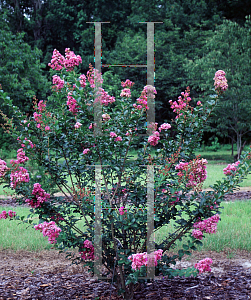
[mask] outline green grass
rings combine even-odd
[[[241,250],[251,251],[251,241],[250,237],[251,227],[251,220],[250,216],[251,212],[251,200],[228,202],[222,202],[223,209],[221,209],[222,214],[220,214],[221,219],[218,224],[217,234],[205,234],[205,238],[202,240],[203,246],[198,246],[198,251],[207,251],[207,250],[220,252],[231,249],[232,251]],[[21,223],[19,226],[20,221],[15,220],[11,221],[2,219],[0,222],[0,250],[10,249],[15,251],[19,250],[38,251],[46,249],[50,249],[52,245],[48,243],[48,238],[43,236],[41,233],[33,228],[34,225],[27,228],[27,224]],[[160,229],[155,235],[155,241],[158,242],[162,240],[169,232],[173,232],[174,228],[174,222],[170,222],[172,223]],[[29,209],[20,207],[0,207],[0,211],[5,210],[7,211],[11,209],[17,212],[20,216],[29,214]],[[182,241],[177,241],[177,247],[171,250],[173,252],[177,251],[187,239],[187,238]],[[85,224],[82,219],[79,223],[79,228],[83,227]],[[33,216],[34,224],[38,221],[37,216]]]
[[[214,251],[219,252],[224,251],[228,249],[235,250],[242,250],[251,251],[251,241],[250,237],[251,227],[251,220],[250,216],[251,212],[251,200],[242,200],[244,201],[226,202],[222,202],[221,205],[224,208],[219,210],[221,211],[220,217],[221,219],[218,224],[217,228],[217,232],[214,234],[206,234],[202,241],[204,245],[197,247],[198,251]],[[156,233],[155,238],[156,243],[160,241],[165,237],[167,232],[174,232],[174,221],[171,224],[161,229]],[[188,238],[187,238],[182,241],[177,241],[176,246],[172,251],[177,251]]]
[[[223,170],[228,164],[233,162],[233,159],[231,155],[231,145],[224,145],[221,150],[216,152],[210,151],[204,152],[202,148],[200,151],[196,152],[196,155],[201,154],[201,157],[208,160],[207,169],[207,174],[208,176],[203,186],[204,189],[208,188],[219,180],[223,180],[221,179],[226,177],[223,173]],[[245,180],[239,185],[242,187],[251,187],[251,174],[249,174]],[[3,189],[3,185],[0,185],[0,195],[4,195],[5,192],[11,195],[15,192],[12,190],[7,188]],[[137,156],[137,151],[135,150],[130,152],[134,160]],[[6,160],[8,168],[10,165],[10,157]],[[31,167],[34,171],[34,166],[28,162],[27,167]],[[70,176],[67,177],[68,182],[70,182]],[[111,189],[111,184],[108,184],[108,188]],[[245,149],[246,150],[250,147],[246,146]],[[113,180],[116,182],[116,178]],[[13,155],[13,152],[10,153]],[[104,182],[101,183],[104,185]],[[65,189],[62,190],[66,191]]]

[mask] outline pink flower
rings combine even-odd
[[[148,141],[150,144],[150,145],[154,146],[158,144],[158,140],[160,139],[159,134],[160,133],[156,131],[152,133],[154,134],[150,136],[149,135]]]
[[[2,211],[2,213],[0,215],[0,219],[7,219],[8,216],[6,211]]]
[[[30,180],[28,172],[25,168],[21,167],[19,167],[19,171],[12,171],[10,177],[11,181],[10,186],[15,189],[18,184],[22,182],[29,182]]]
[[[199,270],[199,274],[200,274],[204,272],[211,272],[211,270],[210,266],[212,263],[212,259],[210,258],[204,258],[206,259],[202,260],[195,264],[195,268]]]
[[[65,51],[65,56],[64,67],[65,67],[67,71],[71,71],[75,68],[74,67],[79,65],[82,61],[81,57],[79,55],[75,55],[73,51],[70,51],[70,48],[66,48]]]
[[[128,79],[127,78],[125,82],[121,82],[121,86],[125,88],[127,87],[130,88],[134,85],[134,82],[133,82]]]
[[[6,176],[5,175],[6,173],[9,168],[7,166],[5,161],[0,159],[0,177]]]
[[[86,84],[86,77],[83,73],[82,75],[80,75],[79,79],[80,77],[80,83],[81,87],[85,88]]]
[[[41,126],[41,124],[37,124],[37,126],[35,127],[40,128]]]
[[[193,227],[198,229],[202,232],[211,233],[216,233],[217,229],[217,224],[220,218],[221,217],[217,214],[209,218],[199,222],[196,222],[193,226]]]
[[[11,210],[9,210],[8,213],[9,217],[12,218],[16,216],[16,212],[15,212]]]
[[[58,227],[56,225],[54,221],[50,221],[52,222],[44,222],[41,224],[36,225],[34,226],[35,230],[38,230],[43,233],[43,237],[48,236],[48,239],[49,243],[53,244],[57,243],[56,239],[61,231],[62,230]]]
[[[35,121],[41,123],[42,121],[42,115],[37,113],[38,112],[34,112],[33,114]]]
[[[147,266],[147,252],[143,252],[145,253],[139,253],[133,254],[127,258],[132,261],[132,269],[135,270],[139,270],[143,265]],[[163,252],[163,250],[162,249],[158,249],[160,250],[154,251],[154,263],[156,267],[157,265],[157,261],[161,259]]]
[[[87,73],[87,77],[90,84],[91,88],[95,88],[94,79],[94,74],[95,72],[95,76],[96,82],[97,82],[102,84],[103,82],[102,76],[101,75],[98,70],[94,69],[91,65],[90,63],[89,66],[90,70]]]
[[[214,81],[215,79],[214,86],[215,86],[215,90],[218,90],[222,92],[226,90],[228,88],[227,79],[225,77],[225,72],[222,70],[218,70],[215,74]]]
[[[202,240],[203,238],[203,233],[199,230],[193,230],[192,232],[192,236],[197,239]]]
[[[64,80],[61,79],[58,75],[54,75],[53,78],[53,84],[56,85],[52,87],[57,91],[61,90],[64,86]]]
[[[75,129],[77,129],[81,127],[83,125],[79,122],[76,122],[75,126],[74,124]]]
[[[163,123],[159,128],[160,133],[162,129],[165,130],[167,130],[171,128],[171,125],[167,123]]]
[[[177,114],[176,119],[183,115],[182,111],[188,110],[187,109],[188,105],[191,100],[190,96],[189,98],[190,90],[188,86],[185,92],[181,92],[181,96],[178,97],[178,102],[170,100],[169,101],[170,104],[173,111],[174,112]]]
[[[201,105],[201,101],[199,101],[198,100],[197,105]]]
[[[36,208],[40,207],[42,203],[47,201],[50,197],[50,194],[45,192],[41,187],[42,186],[38,183],[35,183],[33,187],[33,189],[32,193],[33,197],[30,201],[30,199],[26,199],[25,202],[27,202],[31,207]]]
[[[225,175],[232,175],[232,171],[236,172],[234,171],[236,171],[238,166],[240,163],[240,161],[236,161],[238,162],[232,164],[228,164],[228,165],[227,167],[223,169],[223,171]]]
[[[16,163],[16,165],[23,163],[26,163],[24,162],[29,161],[29,159],[26,155],[25,157],[25,153],[22,148],[21,148],[17,150],[17,160],[16,160],[12,163],[13,167]]]
[[[86,249],[78,254],[81,254],[81,258],[84,260],[94,260],[94,246],[93,246],[91,241],[87,240],[85,240],[83,246]]]
[[[188,183],[185,185],[189,188],[193,188],[201,184],[205,181],[207,177],[206,164],[208,163],[206,159],[199,159],[197,158],[192,161],[188,162],[180,162],[176,165],[175,169],[179,171],[177,175],[182,179],[182,177],[188,179]]]
[[[78,107],[77,102],[72,96],[72,92],[69,92],[67,98],[68,99],[67,104],[69,107],[69,111],[70,111],[74,114],[72,115],[76,115],[78,111],[79,105]]]
[[[40,100],[38,104],[38,108],[39,112],[44,112],[46,109],[46,104],[42,101],[44,100]]]
[[[71,52],[69,48],[66,48],[65,51],[65,57],[64,57],[60,54],[58,50],[54,49],[53,54],[51,61],[48,65],[49,66],[53,69],[59,71],[65,67],[66,69],[66,71],[71,71],[75,68],[74,67],[79,65],[82,61],[81,57],[78,55],[76,56],[72,50]]]
[[[125,207],[121,206],[119,209],[119,211],[120,215],[124,215],[127,211],[126,209],[125,211]]]
[[[111,117],[107,114],[103,114],[102,117],[104,120],[104,121],[108,121],[110,118]]]
[[[122,141],[122,138],[123,137],[119,136],[115,138],[115,141]]]
[[[49,126],[45,126],[45,130],[48,131],[50,130],[50,127]]]
[[[95,127],[96,125],[96,123],[93,124],[92,122],[89,127],[89,129],[92,129],[94,125]]]
[[[60,54],[58,50],[54,49],[52,58],[50,63],[48,63],[48,67],[49,65],[52,69],[60,71],[60,70],[64,68],[64,64],[65,58]]]
[[[90,150],[89,148],[85,149],[84,148],[83,154],[87,154]]]
[[[127,98],[131,97],[131,92],[129,88],[124,88],[120,94],[120,97],[127,97]]]
[[[110,132],[110,137],[117,137],[117,134],[113,132]]]
[[[126,136],[129,136],[132,132],[131,128],[128,132],[127,130]]]
[[[99,96],[95,99],[94,103],[99,102],[102,104],[105,104],[103,105],[108,106],[109,103],[111,103],[115,102],[115,97],[111,97],[107,92],[105,92],[103,88],[99,87],[99,89],[97,93],[97,94],[101,96]]]
[[[16,212],[15,212],[11,210],[9,210],[8,213],[8,215],[6,211],[2,211],[2,213],[0,215],[0,219],[7,219],[9,216],[10,219],[15,217],[16,216]]]

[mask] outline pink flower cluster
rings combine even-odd
[[[215,74],[214,80],[215,82],[214,81],[215,90],[218,90],[222,92],[226,90],[227,90],[228,87],[227,80],[225,76],[225,72],[222,70],[218,70]]]
[[[236,171],[237,169],[237,167],[240,163],[240,161],[235,162],[237,163],[230,164],[225,168],[223,170],[224,174],[227,175],[232,175],[231,171]]]
[[[88,148],[83,150],[83,154],[86,154],[91,150]]]
[[[75,126],[74,124],[75,129],[77,129],[81,127],[83,125],[79,122],[76,122]]]
[[[61,55],[57,49],[54,49],[53,54],[51,61],[48,65],[49,66],[53,69],[59,71],[63,69],[64,68],[66,68],[67,71],[71,71],[75,68],[74,67],[79,65],[82,61],[81,57],[78,55],[76,56],[72,50],[71,52],[69,48],[66,48],[65,51],[65,57]]]
[[[2,219],[6,219],[9,218],[7,217],[12,218],[16,216],[16,212],[15,212],[11,210],[9,210],[8,213],[6,211],[2,211],[2,213],[0,215],[0,220]]]
[[[103,114],[102,117],[104,121],[107,121],[111,119],[109,115],[107,114]]]
[[[86,77],[83,73],[81,76],[80,74],[79,80],[80,78],[80,83],[81,87],[85,88],[86,84]]]
[[[204,258],[206,259],[202,260],[195,264],[195,268],[199,270],[199,274],[200,274],[207,271],[207,272],[211,272],[211,270],[210,266],[212,263],[212,259],[210,258]]]
[[[65,51],[65,56],[64,67],[65,67],[67,71],[73,71],[74,67],[79,65],[82,61],[81,57],[79,55],[75,55],[73,51],[70,51],[70,48],[66,48]]]
[[[94,260],[94,245],[93,247],[92,242],[86,239],[84,242],[84,248],[85,248],[87,249],[79,253],[80,255],[81,253],[81,258],[84,260]]]
[[[133,254],[127,258],[132,261],[132,269],[135,270],[139,270],[143,265],[147,266],[147,252],[143,252],[145,253],[139,253]],[[163,251],[164,250],[160,249],[156,251],[154,251],[154,261],[156,267],[157,265],[157,261],[161,259]]]
[[[50,127],[44,124],[42,120],[42,114],[40,114],[46,110],[46,103],[43,102],[43,100],[40,100],[38,104],[38,107],[34,109],[41,113],[34,112],[33,115],[34,118],[37,123],[38,123],[36,127],[41,129],[43,128],[48,131],[50,130]],[[47,114],[46,112],[46,116],[50,117],[52,115],[49,112]],[[42,124],[42,128],[41,126]]]
[[[46,109],[46,104],[42,101],[44,100],[40,100],[38,104],[38,109],[40,113],[41,111],[41,113],[45,111]]]
[[[14,160],[10,160],[10,162],[12,165],[13,167],[16,163],[16,165],[23,163],[26,163],[24,162],[29,161],[29,159],[26,155],[25,157],[25,153],[22,148],[21,148],[17,150],[17,160],[13,161]]]
[[[124,208],[126,207],[121,206],[119,209],[120,216],[121,215],[123,215],[128,211]]]
[[[33,194],[33,199],[26,199],[25,202],[27,202],[31,207],[36,208],[40,207],[42,203],[46,201],[50,198],[50,194],[45,192],[41,187],[42,186],[38,183],[35,183],[33,187],[32,196]]]
[[[122,80],[121,85],[123,88],[131,88],[135,83],[131,81],[128,79],[127,78],[125,82],[124,83]]]
[[[184,108],[187,108],[189,103],[191,100],[190,96],[189,98],[190,91],[188,86],[186,90],[187,91],[181,93],[181,96],[178,97],[178,103],[175,101],[169,100],[171,107],[176,114],[177,114],[176,119],[178,118],[182,115],[182,111],[186,109]],[[183,95],[183,99],[182,97]]]
[[[22,182],[29,182],[30,180],[29,175],[27,169],[23,168],[24,167],[19,167],[19,171],[12,171],[10,177],[11,181],[10,186],[15,189],[18,184]]]
[[[44,222],[41,224],[36,225],[34,226],[35,230],[38,230],[43,233],[43,237],[48,236],[48,239],[49,243],[53,244],[57,243],[56,239],[61,231],[62,230],[58,227],[56,225],[54,221],[50,221],[52,222]]]
[[[197,239],[198,239],[202,240],[203,236],[203,232],[210,233],[210,234],[215,233],[216,233],[217,229],[217,224],[220,218],[221,217],[217,214],[209,218],[199,222],[197,222],[192,226],[195,228],[197,228],[197,230],[193,230],[192,235],[193,236]]]
[[[102,84],[103,82],[102,76],[101,75],[98,70],[94,69],[90,63],[89,66],[90,70],[87,73],[87,77],[91,87],[94,88],[95,88],[94,78],[94,74],[95,72],[95,76],[96,82],[98,82]]]
[[[208,163],[206,159],[199,159],[197,158],[192,161],[188,163],[189,162],[180,162],[174,169],[179,170],[178,175],[181,179],[183,176],[188,177],[189,182],[185,185],[189,188],[194,187],[206,180],[207,176],[206,165]]]
[[[57,49],[54,49],[52,58],[50,63],[48,63],[48,67],[49,66],[53,69],[59,71],[64,68],[64,64],[65,58],[61,55]]]
[[[149,135],[148,141],[150,144],[150,145],[154,146],[158,144],[158,140],[160,139],[159,135],[161,134],[157,131],[155,131],[150,137]]]
[[[33,115],[36,122],[41,123],[42,121],[42,115],[37,113],[38,112],[34,112]]]
[[[68,99],[67,104],[69,107],[69,111],[70,111],[74,114],[72,115],[76,115],[78,111],[79,105],[78,107],[77,102],[72,96],[72,92],[69,92],[67,98]]]
[[[128,88],[124,88],[120,94],[120,97],[127,97],[127,98],[131,97],[131,90]]]
[[[159,128],[159,132],[161,132],[161,130],[167,130],[171,128],[171,125],[167,123],[163,123]]]
[[[154,94],[153,93],[157,94],[156,88],[150,85],[146,85],[148,86],[145,86],[142,92],[140,97],[137,100],[138,106],[137,104],[133,104],[133,107],[139,110],[143,109],[141,108],[149,109],[149,107],[147,105],[147,92],[151,93],[153,95],[149,97],[151,97],[155,98]]]
[[[117,134],[113,132],[110,132],[110,137],[115,137],[115,141],[122,141],[122,137],[121,136],[117,136]]]
[[[101,96],[97,96],[99,97],[95,98],[95,102],[93,103],[100,102],[101,104],[105,104],[103,105],[108,106],[109,103],[111,103],[115,102],[115,97],[108,95],[108,94],[103,88],[99,87],[99,89],[97,93],[97,94]]]
[[[61,79],[58,75],[54,75],[53,78],[53,84],[56,86],[53,86],[53,90],[54,89],[57,91],[61,90],[64,86],[64,80]]]
[[[9,168],[7,166],[5,161],[0,159],[0,177],[3,177],[6,173]]]

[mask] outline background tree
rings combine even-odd
[[[237,145],[237,160],[240,157],[243,146],[243,136],[251,130],[251,84],[250,59],[251,55],[250,44],[251,20],[249,15],[246,20],[244,28],[233,21],[225,20],[222,25],[218,26],[212,37],[207,42],[204,47],[205,55],[201,58],[193,60],[187,60],[186,69],[190,76],[189,81],[194,89],[201,90],[207,98],[211,92],[206,92],[212,83],[211,79],[213,75],[217,70],[221,69],[225,71],[229,87],[223,98],[218,104],[215,110],[213,121],[214,126],[210,126],[212,131],[229,137],[235,141]],[[203,98],[196,99],[203,101]]]
[[[33,97],[35,96],[39,99],[45,99],[50,86],[46,76],[42,76],[42,69],[43,65],[39,62],[43,52],[36,47],[33,51],[27,43],[24,43],[23,39],[24,33],[19,33],[15,35],[10,31],[8,22],[4,13],[0,14],[0,83],[4,91],[8,93],[9,97],[13,100],[13,104],[19,107],[24,112],[30,114],[33,112]],[[2,146],[6,141],[2,129],[1,130],[1,140]],[[6,114],[9,113],[4,106],[0,103],[2,111]]]

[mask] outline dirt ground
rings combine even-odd
[[[64,253],[59,253],[55,250],[44,250],[36,253],[22,250],[16,252],[9,250],[2,250],[0,253],[0,274],[10,275],[11,274],[21,272],[29,273],[35,275],[39,273],[55,273],[63,271],[66,271],[72,274],[87,272],[86,268],[85,268],[80,265],[72,265],[70,260],[67,260]],[[181,262],[177,262],[174,268],[185,268],[193,266],[198,261],[207,257],[212,258],[213,262],[211,266],[212,272],[216,275],[223,274],[225,269],[229,268],[233,265],[240,265],[251,272],[251,253],[240,250],[230,254],[227,252],[221,252],[219,253],[212,251],[193,252],[191,256],[184,255]]]

